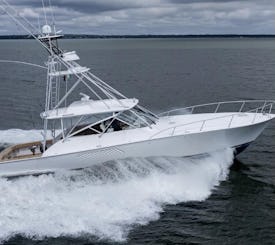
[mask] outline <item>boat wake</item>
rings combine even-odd
[[[165,205],[191,201],[201,201],[206,199],[219,182],[226,179],[233,157],[232,149],[198,158],[171,158],[163,157],[144,159],[129,159],[105,163],[88,169],[76,171],[64,171],[49,175],[31,176],[10,179],[0,178],[0,242],[7,240],[17,234],[33,239],[41,239],[45,237],[54,237],[65,236],[78,237],[83,235],[105,240],[120,241],[126,240],[129,232],[134,225],[144,225],[153,220],[157,220]]]
[[[44,131],[41,129],[26,130],[18,129],[10,129],[6,130],[0,130],[0,151],[10,145],[15,144],[30,142],[35,141],[42,141],[43,139],[42,132]],[[51,139],[51,134],[50,129],[47,133],[47,139]],[[57,133],[61,132],[59,131],[61,130],[57,130]]]

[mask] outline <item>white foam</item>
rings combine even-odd
[[[185,159],[173,158],[131,159],[103,164],[86,170],[65,172],[60,172],[53,175],[42,175],[37,177],[31,176],[8,180],[0,177],[0,241],[6,240],[15,234],[19,234],[36,239],[47,237],[57,237],[62,235],[71,236],[91,235],[103,239],[110,239],[116,241],[121,241],[125,240],[130,229],[137,224],[145,225],[150,221],[158,219],[164,205],[195,200],[200,201],[204,200],[211,194],[211,190],[221,181],[225,179],[228,173],[228,169],[232,161],[233,155],[231,149],[223,152],[216,153],[203,158],[189,158]]]
[[[10,129],[6,130],[0,130],[0,144],[13,144],[29,142],[34,141],[39,141],[43,139],[42,134],[43,130],[37,130],[35,129],[31,130],[13,129]],[[47,138],[50,139],[51,137],[51,133],[49,130],[47,133]]]

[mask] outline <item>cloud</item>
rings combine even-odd
[[[67,33],[108,34],[213,34],[226,34],[230,33],[243,34],[275,34],[275,27],[274,23],[275,15],[275,0],[244,0],[240,1],[234,0],[149,0],[137,0],[139,1],[128,0],[50,0],[53,6],[52,10],[48,7],[49,0],[44,0],[48,21],[51,22],[52,11],[54,14],[58,27]],[[10,0],[9,3],[16,7],[23,16],[30,19],[37,26],[39,14],[41,23],[43,21],[43,10],[41,6],[41,1],[33,0]],[[7,16],[0,15],[0,34],[6,34],[15,30],[14,25],[9,24]]]

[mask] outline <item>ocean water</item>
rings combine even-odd
[[[275,125],[273,121],[264,132],[244,153],[233,159],[232,151],[228,150],[212,153],[202,158],[169,158],[129,159],[107,163],[80,171],[62,171],[55,174],[8,179],[0,178],[0,243],[7,244],[275,244]],[[142,104],[156,112],[188,105],[226,100],[261,99],[274,99],[275,91],[275,39],[106,39],[86,40],[62,40],[61,46],[67,50],[76,50],[81,58],[80,63],[90,67],[94,73],[128,96],[139,98]],[[20,65],[0,63],[0,149],[4,149],[7,145],[41,138],[40,130],[42,126],[39,114],[43,109],[45,89],[45,71]],[[18,60],[42,64],[46,61],[46,53],[32,40],[0,40],[0,59]]]

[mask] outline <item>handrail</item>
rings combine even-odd
[[[224,116],[220,116],[208,119],[204,119],[174,126],[161,130],[151,136],[150,139],[151,139],[160,134],[166,131],[172,130],[172,134],[170,135],[174,135],[175,131],[175,129],[181,127],[194,124],[200,123],[200,127],[198,132],[202,131],[204,127],[206,122],[209,121],[224,118],[228,118],[232,117],[228,125],[228,128],[231,128],[232,123],[235,115],[239,115],[241,113],[241,109],[240,111]],[[243,103],[249,102],[264,102],[264,105],[244,112],[242,113],[250,113],[255,111],[255,114],[252,120],[252,123],[254,123],[259,110],[261,111],[260,114],[265,114],[265,108],[269,108],[268,113],[266,113],[266,114],[270,115],[272,111],[273,106],[275,103],[275,101],[270,100],[270,101],[261,100],[255,101],[251,101],[236,101],[242,104],[242,110],[244,106]],[[218,104],[218,106],[223,103],[228,103],[233,102],[231,101],[227,101],[225,102],[221,102],[205,104],[202,106],[207,105],[213,105]],[[192,106],[184,108],[184,109],[188,108],[192,108]],[[171,110],[174,111],[176,110]]]
[[[229,101],[215,102],[203,104],[200,104],[186,107],[180,108],[175,109],[163,112],[162,112],[157,116],[169,116],[171,113],[183,110],[189,110],[191,109],[190,113],[193,114],[194,110],[197,108],[199,108],[209,106],[217,105],[217,106],[214,111],[214,113],[217,113],[221,105],[226,104],[242,104],[239,111],[240,112],[242,111],[245,105],[245,104],[250,103],[248,104],[255,103],[275,103],[275,101],[273,100],[240,100],[238,101]]]

